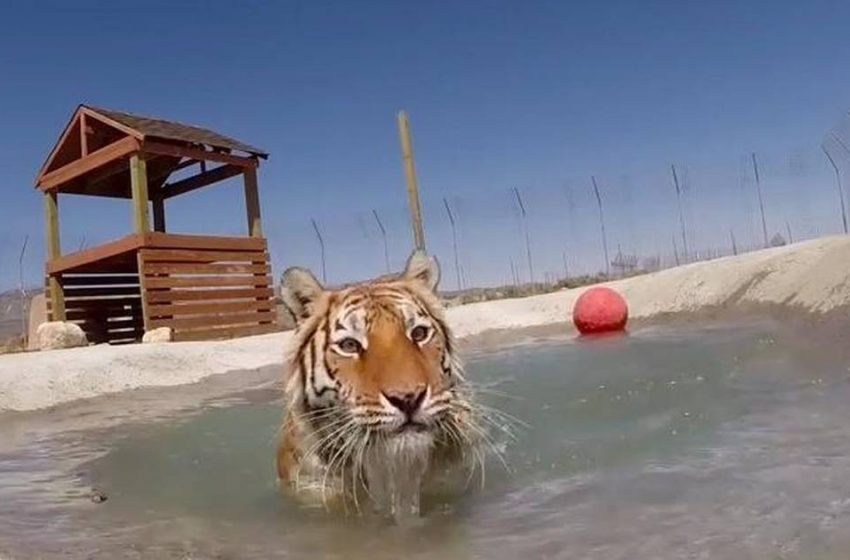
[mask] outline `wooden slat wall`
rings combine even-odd
[[[203,340],[229,338],[278,331],[272,284],[271,269],[264,239],[235,240],[223,245],[215,238],[198,238],[180,248],[171,242],[164,248],[144,248],[139,251],[139,265],[147,329],[172,327],[175,340]]]
[[[118,274],[109,272],[105,273],[61,274],[60,282],[64,289],[65,298],[66,320],[78,324],[85,332],[89,343],[108,343],[115,344],[139,341],[144,333],[141,294],[138,273]],[[48,313],[52,320],[52,305],[48,298]]]

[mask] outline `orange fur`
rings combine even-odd
[[[397,476],[381,474],[381,464],[416,465],[397,468],[425,468],[424,474],[439,461],[458,461],[464,454],[463,446],[472,446],[476,436],[475,409],[465,395],[462,376],[451,353],[452,340],[434,289],[438,272],[435,262],[414,254],[404,274],[335,290],[325,290],[307,270],[291,269],[284,274],[282,297],[298,321],[287,366],[286,385],[286,412],[276,456],[278,478],[296,487],[319,487],[324,503],[330,477],[345,493],[347,484],[364,482],[363,466],[374,477]]]

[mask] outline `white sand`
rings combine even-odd
[[[229,341],[158,344],[112,347],[105,345],[68,350],[0,356],[0,410],[35,410],[78,399],[147,386],[170,386],[196,382],[208,376],[281,364],[288,333],[276,333]],[[850,236],[826,238],[740,256],[693,264],[638,277],[608,283],[627,298],[632,318],[649,318],[660,314],[693,312],[712,308],[751,304],[774,304],[809,313],[824,313],[850,304]],[[568,321],[574,301],[585,288],[526,298],[479,303],[449,309],[448,317],[458,337],[466,337],[490,330],[532,327]]]
[[[850,304],[850,236],[837,236],[705,262],[696,263],[606,284],[620,292],[628,301],[630,318],[643,319],[664,314],[693,312],[720,307],[731,307],[749,304],[778,305],[805,312],[824,313]],[[575,301],[586,288],[578,288],[534,297],[478,303],[451,309],[450,316],[455,333],[461,337],[479,333],[485,330],[530,327],[571,320],[571,310]]]

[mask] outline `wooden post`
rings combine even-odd
[[[155,192],[151,198],[153,214],[154,231],[161,232],[166,232],[165,207],[165,201],[161,192]]]
[[[261,219],[256,167],[246,167],[243,175],[248,227],[248,232],[250,237],[263,237]]]
[[[46,228],[45,232],[48,261],[61,257],[58,214],[58,192],[45,192],[45,220]],[[62,287],[59,275],[50,274],[48,278],[48,287],[51,305],[51,319],[55,321],[62,321],[66,319],[63,287]]]
[[[131,182],[134,232],[138,233],[145,233],[149,231],[148,191],[146,165],[145,159],[138,153],[131,156],[130,163],[130,168]]]
[[[148,292],[146,283],[147,277],[145,273],[146,269],[146,263],[144,258],[143,251],[138,251],[136,255],[137,265],[137,269],[139,274],[139,278],[141,299],[141,311],[143,322],[143,328],[146,333],[150,329],[150,322],[148,304]]]
[[[417,249],[425,251],[425,240],[418,189],[418,185],[416,177],[409,123],[407,116],[404,111],[398,111],[397,120],[407,187],[408,200],[415,245]]]

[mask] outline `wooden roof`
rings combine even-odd
[[[94,112],[117,122],[137,132],[146,137],[181,141],[208,146],[214,148],[240,151],[267,159],[268,153],[258,148],[210,130],[195,126],[153,117],[139,115],[95,107],[90,105],[82,105]]]
[[[256,167],[258,158],[267,159],[268,153],[256,147],[208,129],[167,120],[85,105],[79,105],[36,176],[36,186],[43,190],[57,190],[61,192],[128,198],[130,194],[128,159],[134,153],[143,152],[148,162],[149,188],[156,189],[165,184],[171,174],[190,165],[203,162],[217,162],[227,166],[209,171],[201,165],[204,176],[187,185],[181,185],[183,191],[234,175],[243,167]]]

